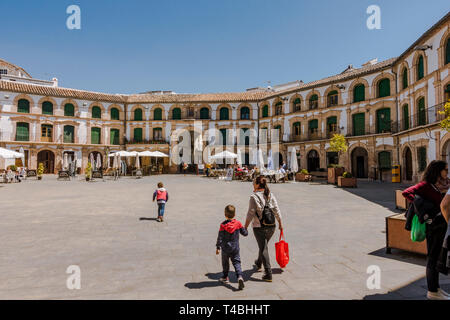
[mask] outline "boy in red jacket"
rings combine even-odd
[[[242,275],[240,256],[239,239],[239,234],[246,236],[248,235],[248,231],[242,226],[241,222],[235,219],[235,207],[231,205],[227,205],[225,208],[225,216],[227,219],[221,224],[216,245],[216,254],[218,255],[222,249],[222,255],[223,277],[218,280],[223,283],[229,283],[228,275],[229,269],[229,259],[232,262],[237,276],[240,290],[244,289],[244,281]]]
[[[167,191],[164,187],[162,182],[159,182],[157,186],[158,186],[158,189],[154,191],[153,197],[153,201],[154,203],[155,199],[157,200],[158,208],[158,218],[155,220],[162,223],[165,210],[165,205],[169,198],[168,192]]]

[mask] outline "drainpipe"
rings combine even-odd
[[[400,111],[399,108],[398,93],[399,95],[398,88],[398,74],[394,71],[394,67],[392,67],[392,73],[394,74],[395,78],[395,96],[396,116],[396,122],[399,129],[400,124],[399,121],[399,115]],[[399,147],[400,149],[399,142],[399,137],[397,134],[396,138],[396,142],[397,148],[396,146],[397,152],[397,164],[400,165],[400,152]]]
[[[124,141],[124,145],[123,146],[125,151],[126,149],[126,143],[125,143],[127,128],[127,114],[128,104],[125,103],[124,106],[124,136],[123,134]]]

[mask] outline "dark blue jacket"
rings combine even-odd
[[[234,219],[232,220],[226,220],[221,224],[216,245],[217,249],[221,249],[226,252],[231,252],[239,250],[239,234],[246,236],[248,235],[248,231],[243,227],[240,221]]]

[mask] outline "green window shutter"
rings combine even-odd
[[[446,56],[445,60],[445,64],[446,64],[450,63],[450,37],[449,39],[447,39],[446,51],[445,58]]]
[[[405,104],[403,107],[403,124],[404,130],[408,130],[410,128],[409,115],[409,108],[408,104]]]
[[[120,144],[119,133],[119,129],[111,129],[110,134],[110,144],[113,145],[118,145]]]
[[[69,103],[64,106],[64,116],[66,116],[73,117],[74,115],[74,109],[75,109],[73,104],[72,104]]]
[[[111,120],[119,120],[119,110],[116,108],[112,108],[110,112],[111,116]]]
[[[327,120],[327,125],[333,124],[337,124],[337,117],[335,116],[331,116],[333,117],[328,117]]]
[[[391,130],[390,108],[382,108],[384,109],[377,110],[376,115],[377,113],[377,133],[381,133],[390,132]]]
[[[383,151],[378,154],[379,168],[385,170],[391,169],[391,153],[386,151]]]
[[[227,108],[224,107],[220,109],[220,120],[229,120],[229,112],[228,108]]]
[[[134,120],[137,121],[142,121],[143,119],[143,114],[142,109],[138,108],[139,109],[135,109],[134,114]]]
[[[301,100],[300,98],[296,98],[293,103],[294,110],[293,110],[294,112],[302,110],[301,109]]]
[[[301,123],[299,122],[295,122],[293,125],[293,129],[294,135],[299,136],[301,133]]]
[[[328,106],[338,105],[338,93],[335,89],[328,94]]]
[[[29,101],[25,99],[20,99],[18,102],[18,106],[17,111],[20,113],[28,113],[30,112]]]
[[[318,106],[318,97],[315,93],[314,95],[312,95],[309,101],[310,103],[310,109],[317,108]]]
[[[175,120],[180,120],[181,118],[181,109],[179,108],[174,108],[172,112],[172,119]]]
[[[417,67],[417,80],[419,80],[423,78],[424,76],[424,59],[422,55],[421,55],[418,60]]]
[[[353,116],[353,135],[356,136],[365,135],[365,114],[363,113],[359,113],[354,115]]]
[[[223,145],[226,145],[227,143],[227,129],[220,129],[220,132],[223,140],[221,141],[223,141]]]
[[[143,131],[142,128],[134,128],[133,133],[133,139],[135,143],[139,143],[142,142]]]
[[[354,102],[358,102],[366,100],[365,99],[365,85],[361,84],[355,86],[353,94],[354,94]]]
[[[29,141],[29,124],[27,123],[17,123],[16,130],[16,141]]]
[[[154,110],[154,120],[162,120],[162,109],[160,108],[158,108]]]
[[[241,109],[241,120],[249,120],[250,118],[250,109],[248,107],[244,107],[242,108]]]
[[[424,98],[420,98],[418,101],[418,124],[419,126],[428,124],[427,123],[426,116],[425,102],[425,100]]]
[[[404,68],[403,70],[402,79],[403,89],[406,89],[408,86],[408,72],[407,68]]]
[[[207,119],[211,118],[209,116],[209,109],[205,107],[201,109],[200,112],[200,119]]]
[[[378,84],[378,98],[390,96],[390,80],[386,78],[381,80],[380,80]]]
[[[92,128],[91,129],[91,144],[100,144],[101,138],[101,129],[96,127]]]
[[[318,120],[316,119],[309,121],[309,126],[310,132],[315,132],[316,130],[317,128],[318,130]]]
[[[264,105],[266,106],[263,106],[262,113],[262,117],[264,118],[269,116],[269,109],[268,105]]]
[[[74,143],[74,127],[72,126],[64,126],[63,133],[63,142],[66,143]]]
[[[101,111],[100,107],[96,106],[95,105],[92,109],[92,118],[96,118],[101,119]]]
[[[42,105],[42,114],[49,115],[53,115],[53,104],[51,102],[45,101]]]
[[[427,166],[427,159],[426,148],[424,147],[419,147],[417,151],[418,151],[418,160],[419,172],[424,172]]]

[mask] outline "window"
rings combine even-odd
[[[390,96],[390,81],[388,78],[384,78],[378,82],[378,98],[380,98]]]
[[[327,100],[328,102],[328,107],[338,105],[338,93],[335,89],[328,94]]]
[[[133,133],[133,139],[134,143],[141,143],[143,140],[143,132],[142,128],[134,128]]]
[[[353,100],[356,104],[356,102],[360,102],[365,100],[365,85],[363,84],[359,84],[355,86],[353,92]]]
[[[405,89],[408,87],[408,72],[407,68],[404,68],[402,74],[402,88]]]
[[[382,170],[387,170],[391,169],[391,153],[387,151],[383,151],[378,153],[378,161],[379,169]]]
[[[427,160],[426,147],[420,147],[417,149],[418,157],[418,171],[421,172],[425,171],[425,170],[427,166]]]
[[[408,130],[410,128],[409,113],[409,108],[408,104],[404,104],[402,108],[403,114],[403,128],[404,130]]]
[[[44,101],[42,105],[42,114],[47,115],[53,115],[53,104],[51,102],[47,101]]]
[[[92,118],[96,118],[101,119],[101,111],[100,107],[96,106],[95,105],[92,109]]]
[[[74,143],[74,126],[69,125],[65,125],[63,129],[63,142],[66,143]]]
[[[64,116],[74,117],[75,113],[74,112],[75,109],[73,104],[69,103],[67,104],[65,104],[64,109]]]
[[[281,115],[282,113],[282,106],[283,106],[282,102],[278,102],[277,104],[276,102],[275,109],[275,115]]]
[[[310,109],[317,109],[318,107],[318,96],[315,94],[310,97],[309,102]]]
[[[120,132],[119,129],[111,129],[110,132],[110,144],[113,145],[118,145],[120,144],[120,140],[119,136]]]
[[[377,133],[384,133],[389,132],[392,130],[391,129],[390,109],[391,108],[385,108],[377,110],[376,114],[377,124]]]
[[[264,118],[269,116],[269,107],[268,105],[264,105],[262,109],[262,117]]]
[[[0,69],[0,75],[5,74],[5,75],[8,74],[8,70],[6,69]]]
[[[445,59],[445,64],[446,64],[450,63],[450,38],[448,39],[447,40],[446,48]]]
[[[92,127],[94,128],[91,128],[91,144],[100,144],[101,142],[101,129],[96,127]]]
[[[154,111],[154,120],[162,120],[162,109],[160,108],[156,108]]]
[[[241,110],[241,120],[249,120],[250,118],[250,109],[247,107],[242,107]]]
[[[240,144],[243,145],[249,145],[250,136],[249,135],[249,129],[247,128],[242,128],[240,131]]]
[[[266,143],[268,139],[267,128],[261,128],[260,131],[260,143]]]
[[[53,127],[52,125],[44,124],[42,125],[41,126],[41,142],[52,142],[52,137]]]
[[[300,98],[296,98],[293,103],[293,112],[296,112],[301,111],[301,100]]]
[[[295,136],[300,136],[301,134],[301,123],[299,122],[295,122],[293,125],[293,132]]]
[[[223,143],[221,144],[226,145],[227,143],[227,129],[220,129],[221,137],[222,137],[222,141]]]
[[[422,55],[418,58],[417,67],[417,81],[423,78],[424,76],[424,59]]]
[[[338,132],[337,127],[337,118],[336,116],[332,116],[327,118],[327,131],[328,135],[330,135],[334,134]]]
[[[111,120],[119,120],[120,118],[119,114],[119,110],[116,108],[112,108],[110,112]]]
[[[22,113],[28,113],[30,112],[30,108],[29,106],[30,104],[28,100],[24,99],[20,99],[18,102],[17,112]]]
[[[313,138],[317,136],[318,132],[318,120],[316,119],[309,121],[309,126],[308,124],[310,136],[311,137]]]
[[[448,84],[445,88],[445,93],[444,91],[445,98],[445,102],[450,100],[450,84]]]
[[[137,108],[136,110],[135,108],[134,115],[134,120],[137,121],[142,121],[143,119],[143,113],[141,108]]]
[[[181,109],[179,108],[174,108],[172,111],[172,119],[175,120],[181,120]]]
[[[220,110],[220,115],[219,119],[222,120],[229,120],[229,109],[225,107],[222,107]]]
[[[425,125],[427,124],[426,114],[425,103],[425,97],[424,99],[423,97],[419,99],[417,103],[418,103],[418,126]]]
[[[353,135],[356,136],[365,135],[365,114],[363,113],[359,113],[354,115],[353,116]]]
[[[162,128],[154,128],[153,131],[153,139],[157,141],[161,141],[163,139],[162,132]]]
[[[276,130],[273,134],[272,141],[279,141],[282,134],[281,129],[281,125],[276,125],[275,127],[274,125],[274,130]]]
[[[16,141],[29,141],[29,123],[25,123],[19,122],[21,123],[17,123],[16,128]]]
[[[209,109],[205,107],[203,108],[201,108],[200,113],[200,119],[208,119],[210,118],[209,113]]]

